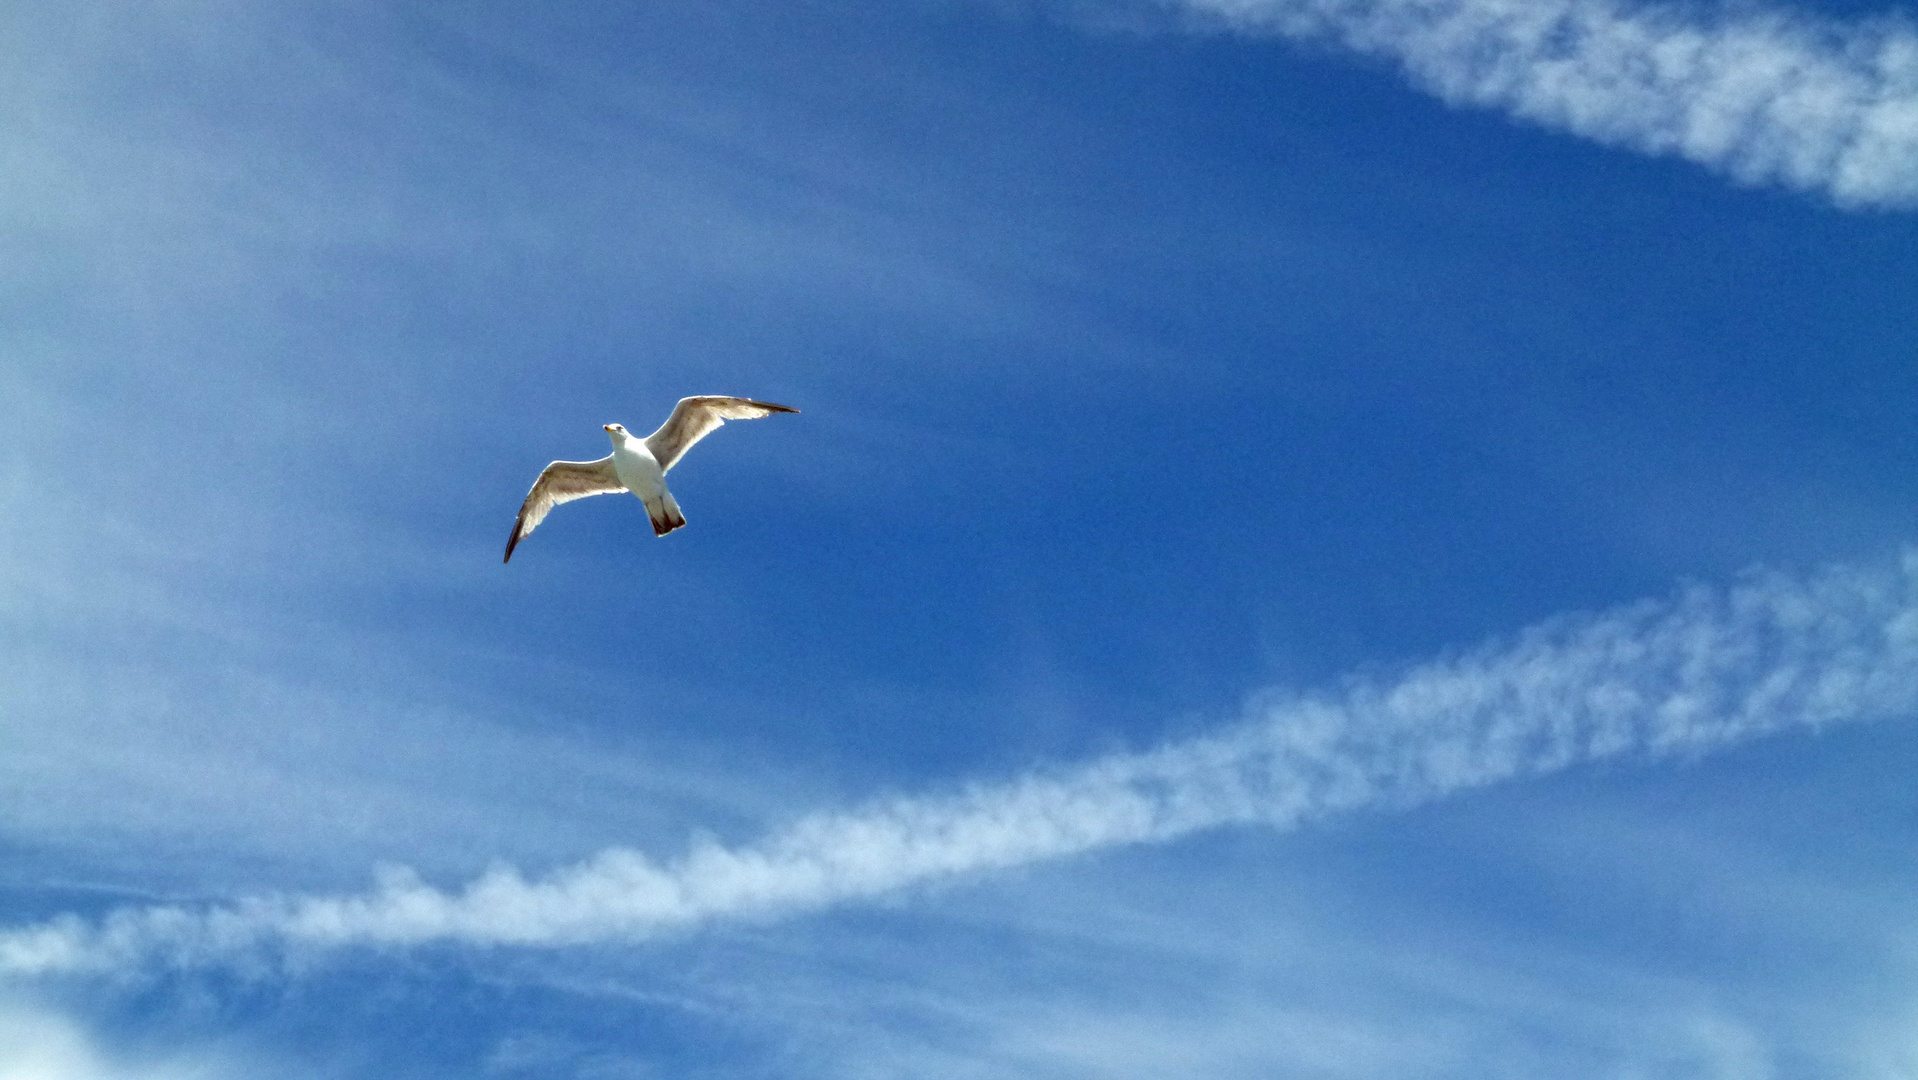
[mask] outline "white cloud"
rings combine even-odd
[[[501,864],[457,892],[433,888],[405,869],[389,869],[373,892],[355,896],[265,896],[207,909],[167,906],[121,909],[97,923],[69,917],[0,934],[0,971],[24,975],[250,959],[263,950],[454,941],[475,944],[556,945],[643,937],[716,919],[764,917],[933,881],[1127,844],[1162,842],[1225,824],[1259,823],[1282,828],[1358,806],[1408,805],[1458,790],[1604,758],[1685,755],[1788,729],[1906,716],[1918,710],[1918,556],[1915,550],[1896,569],[1837,568],[1806,580],[1759,574],[1728,590],[1691,588],[1673,600],[1548,621],[1505,641],[1425,664],[1392,679],[1355,679],[1336,693],[1268,698],[1255,706],[1252,721],[1223,733],[944,794],[896,798],[854,810],[808,816],[756,843],[731,848],[703,840],[677,859],[661,861],[630,849],[614,849],[539,881]]]
[[[1751,182],[1822,192],[1846,206],[1910,206],[1918,203],[1918,32],[1895,18],[1847,24],[1747,8],[1711,13],[1692,7],[1632,5],[1606,0],[1170,0],[1183,8],[1243,32],[1325,40],[1399,63],[1416,84],[1454,104],[1495,107],[1528,121],[1641,152],[1677,155]]]
[[[131,1061],[102,1051],[78,1026],[58,1015],[34,1009],[0,1006],[0,1080],[210,1080],[225,1073],[208,1062],[195,1062],[182,1059]]]

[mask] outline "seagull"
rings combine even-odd
[[[737,397],[707,395],[682,398],[662,427],[642,440],[617,423],[602,425],[612,441],[613,454],[593,462],[553,461],[541,473],[524,500],[502,559],[508,562],[518,542],[535,530],[554,506],[590,496],[627,491],[639,498],[645,505],[657,537],[687,524],[677,503],[665,484],[665,475],[693,445],[729,420],[757,419],[776,413],[798,413],[787,406]]]

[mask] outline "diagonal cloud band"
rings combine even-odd
[[[1610,0],[1161,0],[1172,7],[1245,33],[1328,41],[1399,64],[1415,84],[1453,104],[1496,108],[1524,120],[1639,152],[1682,157],[1749,182],[1824,193],[1843,206],[1918,206],[1918,35],[1910,21],[1889,17],[1867,22],[1841,23],[1751,7],[1635,6]]]
[[[1249,721],[1221,733],[937,796],[901,797],[857,809],[805,817],[753,844],[730,848],[705,841],[670,862],[617,848],[539,881],[497,866],[459,891],[437,890],[403,869],[386,871],[375,890],[356,896],[266,896],[213,907],[128,907],[95,922],[69,916],[0,933],[0,974],[25,976],[242,962],[279,950],[428,943],[552,945],[640,939],[714,920],[780,915],[932,881],[1125,845],[1162,842],[1226,824],[1260,824],[1283,828],[1353,808],[1410,805],[1463,789],[1608,758],[1689,755],[1779,731],[1918,714],[1918,548],[1894,566],[1831,569],[1807,579],[1755,572],[1730,589],[1701,588],[1595,615],[1566,616],[1390,678],[1355,678],[1333,693],[1268,697],[1252,707]]]

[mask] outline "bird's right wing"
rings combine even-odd
[[[666,422],[644,441],[663,471],[670,470],[691,446],[728,420],[757,419],[776,413],[797,413],[792,407],[743,398],[713,395],[682,398]]]
[[[506,548],[504,561],[508,561],[519,541],[534,531],[554,506],[589,496],[626,491],[616,474],[611,455],[593,462],[554,461],[543,470],[525,498]]]

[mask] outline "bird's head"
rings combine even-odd
[[[628,434],[627,430],[620,424],[615,423],[603,425],[604,430],[615,440]]]

